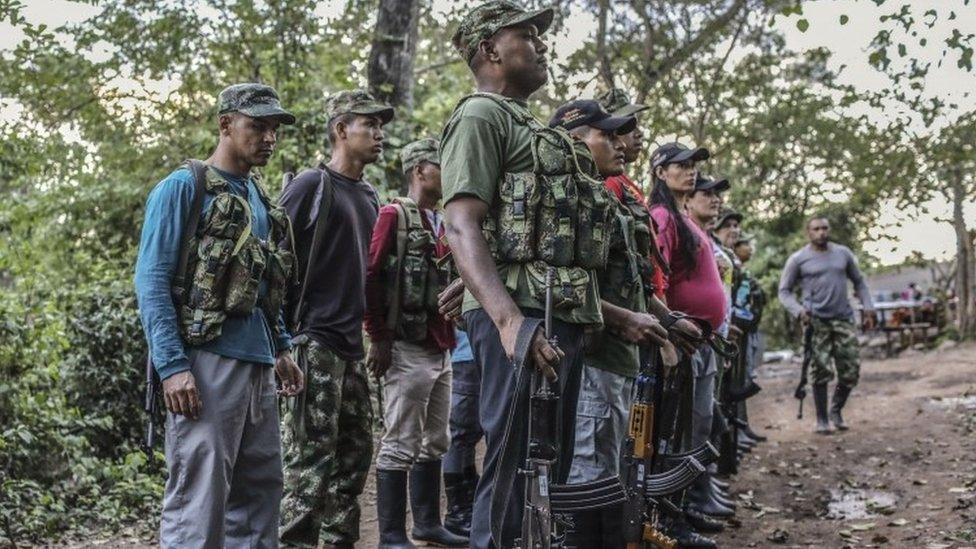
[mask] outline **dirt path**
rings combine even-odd
[[[813,399],[807,399],[803,421],[796,420],[796,402],[792,396],[798,366],[786,363],[765,365],[761,372],[763,391],[749,403],[753,426],[770,437],[743,460],[740,474],[732,480],[732,491],[740,506],[736,517],[718,538],[722,547],[905,547],[935,549],[976,548],[976,344],[945,350],[910,354],[891,360],[864,362],[861,379],[844,414],[853,430],[843,434],[821,436],[813,435]],[[377,546],[375,487],[371,476],[363,499],[362,548]],[[109,539],[71,543],[70,547],[151,547],[152,539],[114,536]]]
[[[942,351],[912,353],[893,360],[864,362],[860,384],[852,395],[845,417],[853,430],[829,436],[813,435],[813,401],[808,397],[803,421],[796,420],[796,401],[791,397],[798,372],[793,364],[774,364],[763,367],[764,391],[749,403],[753,423],[769,436],[770,441],[756,447],[731,485],[740,505],[734,526],[718,537],[724,547],[812,546],[821,547],[926,547],[930,549],[976,547],[976,529],[974,440],[972,419],[976,402],[976,347],[969,345]]]

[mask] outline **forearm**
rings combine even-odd
[[[180,330],[176,310],[173,303],[168,279],[140,270],[136,274],[136,289],[140,315],[154,367],[162,380],[173,375],[190,369],[189,361],[180,334]]]
[[[652,295],[649,300],[648,307],[650,312],[659,319],[665,319],[671,312],[671,311],[664,301],[656,296]]]
[[[794,317],[800,316],[803,312],[803,308],[799,301],[791,290],[780,288],[778,294],[779,300],[787,311]]]
[[[500,277],[481,229],[481,220],[465,213],[456,214],[452,212],[450,221],[447,225],[446,232],[456,265],[465,285],[499,329],[521,322],[523,314],[511,297]]]
[[[622,331],[632,320],[632,312],[629,310],[611,303],[605,300],[601,300],[601,311],[606,327],[612,331]]]

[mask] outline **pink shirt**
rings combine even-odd
[[[667,304],[672,309],[707,321],[716,331],[725,320],[727,300],[715,258],[711,240],[705,232],[686,215],[683,215],[685,223],[696,236],[699,242],[694,270],[684,261],[679,250],[677,226],[673,216],[663,205],[656,205],[651,208],[651,215],[658,228],[658,243],[662,256],[670,264],[671,274],[664,281]]]

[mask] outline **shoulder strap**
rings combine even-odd
[[[476,97],[486,98],[494,102],[501,107],[521,124],[526,125],[531,121],[537,122],[528,110],[523,108],[516,108],[512,100],[499,95],[485,92],[475,92],[463,98],[458,104],[457,109],[465,102],[470,99]]]
[[[173,283],[172,291],[177,305],[182,305],[185,299],[187,267],[190,253],[190,244],[197,231],[202,213],[204,198],[206,194],[206,174],[207,166],[201,161],[191,158],[187,163],[187,167],[193,177],[194,183],[193,197],[186,221],[184,225],[181,239],[178,264]]]
[[[320,182],[321,194],[318,212],[306,263],[305,272],[301,285],[298,298],[293,313],[292,325],[297,331],[305,315],[307,290],[311,274],[324,234],[327,225],[332,212],[334,200],[334,186],[326,168],[320,168]]]
[[[407,219],[408,215],[402,203],[396,200],[390,204],[395,208],[397,217],[396,242],[396,261],[394,271],[395,275],[395,279],[393,283],[393,299],[390,300],[390,307],[387,313],[387,327],[391,330],[395,330],[399,318],[400,310],[400,295],[402,280],[402,275],[401,270],[406,252],[408,237],[408,224]]]

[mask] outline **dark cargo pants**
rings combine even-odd
[[[494,323],[482,309],[465,312],[467,331],[475,358],[481,369],[480,421],[487,441],[483,472],[477,488],[473,514],[470,546],[475,549],[485,549],[496,546],[491,542],[490,523],[490,500],[497,476],[506,422],[513,403],[517,376],[511,360],[506,355]],[[564,484],[568,476],[574,452],[576,409],[581,384],[583,327],[554,319],[553,331],[565,356],[558,370],[560,395],[557,422],[561,432],[556,436],[560,443],[560,455],[552,482]],[[503,527],[505,539],[515,539],[520,531],[524,491],[522,480],[518,475],[507,506],[506,520]],[[521,439],[508,442],[511,450],[519,452],[518,464],[524,463],[527,441]],[[536,310],[523,310],[527,317],[541,317],[543,312]],[[526,417],[517,419],[527,421]]]
[[[463,474],[466,469],[475,466],[476,445],[483,435],[479,419],[479,400],[481,380],[481,372],[476,361],[459,361],[453,364],[451,407],[449,422],[451,440],[449,449],[443,459],[443,473],[448,474]]]

